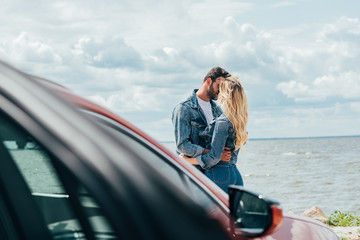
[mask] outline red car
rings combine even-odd
[[[228,195],[190,164],[174,155],[170,151],[125,120],[108,110],[74,94],[69,90],[50,81],[23,73],[1,62],[0,67],[0,220],[0,239],[213,239],[248,239],[252,238],[288,240],[295,239],[339,239],[331,229],[318,221],[284,214],[276,201],[238,186],[230,186]]]

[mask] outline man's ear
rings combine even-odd
[[[207,84],[210,85],[212,81],[213,80],[209,77],[206,81]]]

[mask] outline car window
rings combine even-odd
[[[198,203],[209,210],[220,207],[219,205],[210,195],[206,193],[204,189],[199,186],[195,181],[191,179],[187,176],[179,169],[164,157],[161,156],[157,151],[153,149],[143,141],[139,139],[136,135],[125,129],[123,126],[112,120],[91,112],[87,112],[90,116],[94,117],[101,125],[114,134],[124,142],[128,143],[129,147],[136,152],[146,156],[145,159],[147,160],[161,172],[165,175],[174,180],[177,185],[178,186],[184,189],[184,191],[189,192],[191,197]]]
[[[43,148],[28,134],[3,114],[0,113],[0,144],[3,144],[11,159],[16,165],[23,177],[31,193],[33,198],[40,210],[47,225],[47,227],[54,239],[87,239],[84,230],[84,220],[79,220],[82,216],[86,216],[86,222],[91,230],[90,231],[95,237],[95,239],[114,239],[113,231],[103,214],[101,209],[90,194],[86,190],[80,182],[73,177],[71,195],[65,188],[58,171],[53,164],[53,159],[50,153]],[[79,209],[75,208],[74,202],[78,202]]]

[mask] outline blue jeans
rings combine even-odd
[[[207,170],[205,170],[205,175],[209,178],[214,182],[222,189],[227,193],[228,193],[228,186],[233,184],[242,186],[244,185],[242,177],[235,164],[230,164],[227,162],[222,162],[220,161],[219,163]]]

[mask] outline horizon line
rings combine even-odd
[[[313,139],[320,138],[345,138],[360,137],[360,135],[341,135],[337,136],[316,136],[298,137],[280,137],[258,138],[249,138],[249,140],[273,140],[290,139],[310,139],[315,138]]]
[[[274,140],[291,139],[309,139],[326,138],[347,138],[356,137],[360,137],[360,135],[340,135],[338,136],[317,136],[299,137],[274,137],[256,138],[249,138],[249,140]],[[161,143],[172,143],[176,141],[174,141],[158,141]]]

